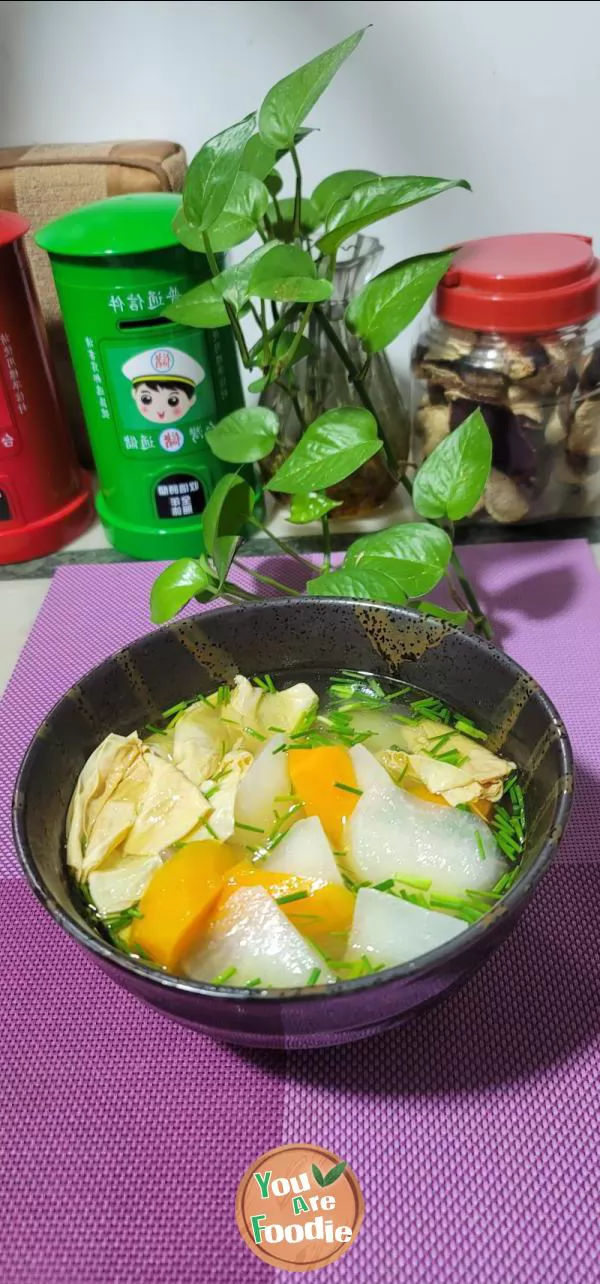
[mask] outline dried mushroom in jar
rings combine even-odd
[[[458,426],[479,406],[488,425],[493,445],[493,469],[482,504],[475,511],[497,522],[514,523],[560,511],[562,498],[568,491],[565,470],[560,468],[567,450],[573,455],[600,456],[600,352],[596,349],[582,362],[584,328],[549,336],[506,339],[498,335],[456,330],[435,323],[429,336],[418,344],[413,361],[413,374],[426,382],[426,393],[418,406],[415,422],[415,450],[417,459],[427,457],[447,434]]]

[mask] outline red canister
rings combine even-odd
[[[0,565],[45,556],[79,535],[91,523],[93,508],[89,483],[77,464],[74,448],[61,412],[48,358],[46,338],[20,242],[30,224],[17,214],[0,211]]]

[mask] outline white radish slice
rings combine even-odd
[[[236,969],[228,984],[241,986],[259,978],[261,985],[274,987],[305,986],[315,968],[320,968],[319,985],[337,979],[328,969],[323,959],[301,935],[263,887],[240,887],[225,902],[200,943],[190,952],[183,965],[185,974],[195,980],[210,982],[231,968]]]
[[[285,804],[276,804],[275,798],[291,794],[291,785],[285,752],[276,752],[286,743],[284,735],[276,735],[264,744],[251,766],[241,779],[235,799],[235,823],[261,830],[265,836],[269,833],[276,819],[276,811],[280,813]],[[249,843],[252,837],[240,829],[237,838],[244,843]],[[256,834],[254,846],[260,843],[260,834]]]
[[[317,885],[322,886],[328,883],[344,884],[321,822],[316,816],[294,823],[283,840],[266,860],[261,861],[261,868],[285,873],[314,880]]]
[[[390,782],[386,789],[371,787],[361,797],[350,819],[348,830],[350,864],[360,879],[377,883],[391,877],[405,877],[431,880],[433,890],[443,894],[464,895],[466,889],[490,890],[506,870],[507,865],[490,830],[482,820],[467,812],[426,802],[413,797]]]
[[[366,955],[371,965],[395,966],[419,957],[455,938],[466,930],[468,924],[446,914],[423,908],[383,892],[363,888],[358,891],[353,921],[346,957],[350,962]]]
[[[384,790],[391,784],[391,779],[387,771],[378,761],[374,754],[361,743],[351,748],[350,753],[357,781],[357,786],[365,793],[370,787],[377,787]]]

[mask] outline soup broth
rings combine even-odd
[[[489,751],[485,733],[468,719],[415,688],[349,671],[335,674],[306,674],[291,687],[285,676],[237,677],[234,684],[174,706],[139,734],[108,736],[89,758],[79,778],[68,814],[66,856],[70,876],[90,923],[117,948],[168,972],[211,984],[256,989],[317,986],[364,976],[414,959],[468,931],[507,891],[517,874],[525,842],[525,803],[515,764]]]

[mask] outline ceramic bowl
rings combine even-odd
[[[218,1039],[249,1046],[290,1049],[350,1042],[401,1024],[466,980],[510,933],[554,855],[565,828],[572,798],[572,755],[566,731],[554,707],[535,681],[508,657],[487,644],[444,623],[400,608],[340,600],[290,598],[206,612],[149,634],[98,665],[60,699],[37,732],[22,763],[14,797],[14,835],[20,860],[31,887],[49,912],[119,985],[166,1013]],[[493,909],[454,941],[407,964],[360,979],[313,989],[259,992],[194,982],[163,974],[117,951],[97,935],[75,906],[65,871],[64,845],[67,808],[80,770],[91,751],[110,731],[140,730],[165,708],[236,676],[269,673],[289,682],[345,667],[412,683],[472,719],[492,736],[491,746],[517,762],[525,781],[528,836],[520,876]]]

